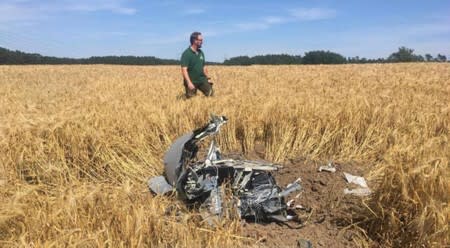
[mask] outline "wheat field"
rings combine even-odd
[[[200,95],[189,100],[182,99],[181,73],[178,66],[121,66],[99,65],[23,66],[0,66],[0,246],[5,247],[99,247],[228,247],[257,245],[257,240],[241,235],[242,227],[239,221],[226,219],[213,228],[205,224],[194,211],[188,210],[175,199],[150,195],[145,183],[149,177],[162,174],[162,156],[175,138],[205,123],[211,113],[228,116],[229,121],[217,139],[223,151],[250,153],[257,143],[265,146],[265,159],[282,163],[288,159],[300,157],[317,160],[349,161],[370,167],[368,178],[374,192],[370,197],[362,200],[353,220],[366,238],[359,246],[368,246],[374,242],[383,246],[404,247],[424,247],[450,245],[450,193],[450,63],[397,64],[288,66],[210,67],[209,71],[215,82],[216,96],[209,99]]]

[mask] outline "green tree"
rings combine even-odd
[[[345,58],[341,55],[333,52],[327,51],[313,51],[305,53],[305,55],[302,59],[302,63],[305,64],[343,64],[347,62]]]
[[[297,64],[301,64],[301,60],[302,60],[301,56],[297,55],[277,54],[271,54],[267,55],[258,55],[253,57],[243,56],[233,57],[229,59],[226,59],[223,64],[226,65],[251,65],[255,64],[264,65],[276,65]]]
[[[437,61],[442,62],[446,62],[447,60],[446,56],[444,55],[438,54],[437,57]]]
[[[398,51],[393,53],[388,57],[388,61],[391,62],[411,62],[424,61],[424,59],[422,56],[414,54],[414,49],[407,48],[403,46],[404,47],[400,47]]]
[[[237,56],[239,57],[235,57],[225,60],[224,63],[226,65],[251,65],[252,63],[250,57],[246,56]]]

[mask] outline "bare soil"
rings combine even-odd
[[[347,183],[342,172],[363,176],[368,172],[367,166],[348,163],[333,163],[338,171],[334,172],[318,171],[319,166],[327,164],[329,162],[308,161],[300,158],[287,160],[278,172],[273,173],[279,186],[285,187],[300,177],[303,188],[299,197],[295,198],[298,193],[292,193],[286,200],[295,199],[293,206],[300,205],[304,208],[292,210],[299,216],[301,224],[291,223],[291,227],[274,223],[255,223],[243,222],[243,235],[258,240],[257,245],[261,247],[306,247],[305,242],[309,241],[313,247],[357,247],[361,239],[356,238],[361,236],[357,229],[351,226],[352,217],[354,213],[361,205],[362,198],[357,196],[345,195],[344,188],[355,188],[355,186]],[[245,157],[249,159],[260,159],[264,152],[257,150]],[[297,243],[301,240],[305,243],[301,246]]]

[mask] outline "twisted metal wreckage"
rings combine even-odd
[[[165,175],[149,178],[148,185],[150,190],[157,194],[163,195],[176,190],[178,197],[190,204],[196,204],[207,211],[209,216],[219,218],[223,216],[227,206],[232,205],[240,218],[267,221],[286,222],[296,217],[288,214],[288,207],[285,201],[285,197],[294,191],[301,190],[301,186],[298,180],[289,185],[283,190],[277,185],[272,173],[278,170],[279,166],[266,162],[229,159],[223,158],[215,139],[221,127],[228,119],[224,116],[216,116],[212,115],[209,123],[202,127],[186,134],[176,139],[164,156]],[[199,142],[208,137],[212,138],[205,158],[201,160],[197,159],[199,148]],[[227,199],[224,193],[227,184],[232,193],[231,199]],[[233,201],[231,205],[228,201]]]

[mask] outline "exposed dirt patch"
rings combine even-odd
[[[361,205],[361,197],[346,195],[343,193],[345,188],[354,188],[355,186],[346,182],[343,172],[363,176],[368,172],[364,166],[353,164],[335,164],[337,170],[335,173],[327,172],[318,172],[319,165],[326,165],[326,162],[322,162],[309,161],[302,159],[292,159],[283,164],[283,168],[274,174],[278,184],[283,187],[300,177],[303,190],[299,197],[294,199],[297,193],[293,193],[285,200],[296,199],[293,205],[302,205],[305,209],[297,209],[293,211],[299,216],[303,225],[301,228],[295,229],[275,223],[243,223],[244,227],[244,231],[243,235],[258,240],[258,245],[262,247],[298,247],[298,239],[309,240],[314,247],[357,247],[356,238],[357,232],[354,228],[349,228],[352,213],[357,207]],[[260,159],[261,155],[261,151],[256,151],[247,156],[248,159]]]

